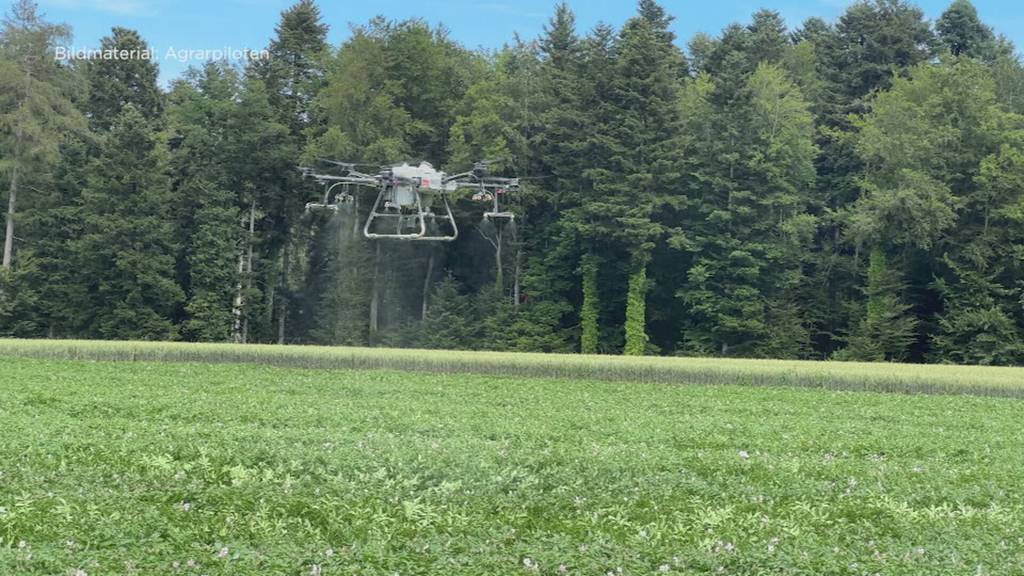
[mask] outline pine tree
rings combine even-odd
[[[538,102],[538,119],[530,140],[530,173],[545,178],[532,181],[521,192],[524,217],[520,225],[524,241],[524,290],[529,296],[529,306],[563,311],[556,319],[559,326],[575,330],[577,317],[580,327],[579,346],[584,353],[596,353],[600,344],[597,274],[600,265],[593,257],[588,264],[577,266],[588,242],[581,207],[592,190],[592,184],[584,175],[586,168],[600,161],[586,148],[600,123],[593,115],[599,107],[598,85],[590,83],[610,67],[605,41],[613,33],[606,27],[585,40],[577,34],[575,15],[565,2],[557,6],[538,43],[539,76],[533,99]],[[572,308],[581,297],[579,316]]]
[[[626,23],[616,43],[614,75],[609,86],[607,109],[600,111],[610,121],[596,137],[611,141],[606,163],[589,171],[594,183],[594,195],[582,206],[583,220],[589,222],[588,233],[612,239],[628,256],[629,264],[624,272],[630,277],[631,297],[627,298],[625,316],[628,321],[625,349],[632,354],[646,349],[648,339],[644,312],[646,294],[640,295],[636,290],[647,290],[646,271],[655,242],[664,231],[654,212],[663,205],[677,204],[681,201],[672,185],[677,177],[675,131],[678,126],[677,99],[681,75],[686,67],[680,51],[671,43],[672,35],[667,29],[670,19],[655,2],[644,0],[640,4],[640,14]]]
[[[891,84],[894,71],[898,73],[928,60],[934,52],[935,38],[921,9],[904,0],[862,0],[849,7],[836,24],[836,48],[831,55],[834,60],[830,63],[845,113],[863,111],[864,97],[874,90],[887,88]]]
[[[164,175],[164,155],[146,118],[129,103],[115,122],[88,171],[87,185],[82,194],[84,227],[82,236],[73,245],[75,262],[88,283],[85,301],[76,304],[86,314],[84,335],[108,339],[170,339],[178,333],[172,318],[183,299],[182,291],[175,281],[175,235],[170,210],[172,199],[169,184]]]
[[[277,184],[279,175],[295,169],[295,149],[288,129],[270,103],[270,95],[262,79],[248,69],[241,80],[240,90],[228,124],[231,140],[228,144],[226,164],[230,166],[227,189],[232,191],[244,220],[240,263],[241,279],[236,288],[234,306],[237,316],[233,339],[240,342],[272,341],[274,331],[271,325],[273,310],[272,292],[277,280],[273,275],[273,247],[276,241],[271,225],[275,220],[264,207],[274,205],[278,194]]]
[[[447,349],[473,349],[480,335],[478,330],[479,326],[472,298],[460,292],[460,284],[450,275],[435,286],[431,299],[432,304],[429,309],[419,328],[419,336],[415,343],[416,347]]]
[[[100,50],[129,54],[128,58],[98,58],[87,60],[85,72],[90,84],[89,97],[86,109],[91,125],[98,131],[107,131],[120,115],[124,106],[130,102],[147,121],[155,121],[160,119],[164,108],[163,95],[157,84],[159,72],[155,61],[143,57],[148,46],[137,31],[115,26],[109,36],[102,38]]]
[[[225,64],[209,63],[201,71],[191,70],[184,80],[176,84],[170,98],[169,121],[173,146],[171,162],[176,179],[175,195],[179,198],[177,219],[182,240],[179,258],[179,283],[185,288],[187,301],[181,335],[186,339],[206,341],[228,341],[236,329],[241,311],[233,308],[238,293],[242,201],[237,180],[230,174],[237,168],[232,162],[241,154],[234,149],[242,143],[233,118],[241,87],[237,72]]]
[[[287,149],[277,156],[284,162],[269,173],[270,177],[260,183],[256,202],[263,217],[257,226],[260,230],[259,255],[256,259],[261,268],[256,273],[266,287],[263,294],[266,310],[274,325],[270,338],[279,343],[289,340],[289,319],[298,320],[303,312],[302,307],[295,305],[302,288],[304,250],[308,248],[294,233],[303,211],[304,193],[313,194],[315,187],[301,179],[300,174],[294,169],[307,138],[307,131],[314,130],[321,117],[316,111],[314,104],[326,78],[327,43],[325,38],[329,27],[322,22],[320,10],[312,0],[301,0],[283,12],[268,50],[270,58],[252,62],[247,73],[260,79],[267,91],[267,98],[277,122],[288,128]]]
[[[948,259],[947,263],[955,280],[938,279],[937,288],[943,298],[945,308],[938,319],[939,329],[934,338],[931,359],[938,362],[990,365],[1018,365],[1024,361],[1024,334],[1018,319],[1014,318],[1013,312],[1020,299],[1021,291],[1019,287],[1006,287],[1000,283],[1006,272],[1003,263],[988,270],[978,270],[960,266]]]
[[[975,181],[976,187],[962,202],[956,232],[947,244],[942,258],[943,272],[935,281],[936,289],[942,298],[943,308],[938,314],[939,327],[934,339],[933,360],[976,364],[1018,364],[1024,360],[1024,316],[1020,304],[1024,295],[1024,266],[1018,256],[1024,248],[1024,212],[1021,208],[1024,197],[1024,150],[1019,137],[1010,126],[1022,126],[1023,118],[998,114],[999,122],[990,122],[988,127],[997,129],[1000,136],[1008,138],[997,151],[982,159]]]
[[[688,311],[679,347],[688,354],[803,357],[809,351],[808,319],[793,306],[805,298],[805,273],[817,222],[808,212],[815,180],[815,154],[813,117],[801,91],[780,66],[789,50],[784,29],[774,13],[762,12],[750,26],[730,26],[706,58],[711,75],[704,73],[688,86],[683,96],[683,155],[688,188],[695,201],[672,242],[693,259],[677,295]],[[758,62],[766,46],[775,46],[776,63]]]
[[[65,71],[54,58],[53,52],[56,45],[66,39],[71,33],[66,26],[51,24],[41,19],[37,4],[29,0],[19,0],[4,20],[0,40],[0,146],[3,156],[0,162],[0,170],[7,178],[7,209],[2,267],[5,272],[11,269],[15,250],[14,244],[19,196],[24,182],[57,161],[61,132],[78,127],[80,115],[73,108],[67,90]]]
[[[281,13],[279,22],[275,29],[275,36],[268,47],[269,59],[255,60],[252,69],[254,74],[261,78],[269,91],[271,105],[288,125],[292,135],[298,139],[313,119],[313,102],[324,81],[324,68],[328,50],[326,37],[329,27],[322,22],[320,10],[313,0],[300,0]]]
[[[583,293],[582,308],[580,314],[581,327],[580,350],[582,354],[594,354],[599,351],[600,341],[600,334],[599,321],[600,311],[598,289],[598,267],[592,255],[584,259],[582,266],[582,289]]]
[[[991,29],[980,21],[976,10],[970,0],[955,0],[938,19],[935,26],[939,39],[953,56],[965,56],[974,57],[989,61],[995,58],[997,50],[996,39]]]
[[[864,361],[901,361],[909,355],[909,346],[915,341],[917,321],[909,312],[910,307],[900,299],[903,286],[898,277],[888,266],[886,255],[882,249],[876,248],[871,251],[865,292],[867,299],[865,313],[848,338],[848,346],[836,354],[836,359]]]

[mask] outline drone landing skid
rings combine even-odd
[[[458,236],[458,229],[447,198],[442,198],[446,214],[438,215],[423,209],[420,193],[416,193],[415,213],[403,213],[401,209],[395,210],[387,208],[383,211],[379,210],[381,201],[385,194],[382,190],[374,204],[367,219],[364,229],[364,237],[371,239],[388,239],[418,241],[433,241],[450,242],[455,240]],[[446,223],[450,226],[452,233],[438,235],[428,233],[427,226],[428,221]],[[395,222],[394,232],[380,232],[375,224],[378,220]],[[402,232],[409,229],[415,230],[411,232]]]
[[[343,182],[338,182],[330,184],[326,187],[322,202],[310,202],[305,205],[305,211],[319,211],[328,210],[337,212],[344,206],[353,203],[354,198],[348,190],[348,184]],[[344,189],[334,196],[333,203],[331,200],[331,192],[340,185]]]
[[[340,208],[340,205],[336,204],[332,204],[312,203],[313,202],[305,204],[305,211],[333,211],[337,212]]]
[[[506,212],[484,212],[483,217],[487,220],[498,222],[511,222],[515,220],[515,213],[504,211]]]

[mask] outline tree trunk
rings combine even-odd
[[[357,193],[353,199],[353,215],[352,238],[356,240],[359,236],[360,232],[359,201],[359,197]]]
[[[428,259],[426,272],[423,285],[422,296],[422,301],[421,320],[425,320],[427,315],[428,310],[429,294],[434,265],[435,253],[434,249],[430,249],[430,253]]]
[[[6,219],[5,238],[2,264],[3,270],[9,270],[12,266],[14,234],[14,221],[16,209],[16,197],[18,189],[18,181],[19,175],[17,163],[13,168],[10,182],[8,208]]]
[[[499,223],[496,226],[496,240],[495,245],[496,265],[495,289],[500,298],[504,293],[504,282],[502,249],[503,239],[503,233]]]
[[[374,269],[372,280],[372,292],[370,306],[369,331],[369,341],[372,346],[375,343],[375,339],[378,328],[378,316],[380,293],[379,279],[381,252],[381,245],[379,241],[375,241],[375,246]]]
[[[286,318],[288,310],[288,304],[286,295],[287,291],[287,276],[290,263],[290,252],[287,242],[283,248],[281,260],[280,283],[279,291],[282,293],[278,296],[279,308],[277,334],[277,343],[282,346],[285,343],[286,329]]]
[[[581,354],[597,354],[599,346],[599,312],[600,308],[597,282],[598,272],[598,265],[595,257],[591,253],[584,254],[581,268],[583,273],[582,288],[582,305],[580,314],[581,326]]]
[[[239,263],[238,267],[239,277],[235,302],[236,317],[235,330],[235,341],[239,343],[246,343],[248,331],[248,316],[243,309],[245,304],[244,290],[247,291],[251,289],[252,283],[253,259],[253,247],[256,205],[255,198],[251,203],[248,218],[248,232],[245,249],[239,256]]]
[[[251,291],[253,279],[254,232],[255,228],[256,199],[253,199],[250,206],[249,223],[249,230],[247,246],[246,267],[246,289]],[[241,343],[247,343],[249,330],[249,314],[244,314],[243,319],[241,339]]]
[[[517,246],[514,259],[514,268],[513,272],[514,276],[513,281],[513,304],[515,309],[518,310],[520,304],[521,294],[520,276],[521,274],[521,256],[522,252],[521,248]]]
[[[243,277],[245,268],[245,255],[244,251],[240,251],[238,255],[237,273],[238,277],[236,283],[232,312],[233,317],[232,334],[232,338],[235,343],[242,343],[242,331],[243,317],[242,308],[244,300],[243,293],[244,286],[243,281]]]
[[[646,273],[646,258],[637,258],[636,267],[630,277],[628,289],[625,328],[625,342],[624,355],[641,356],[645,354],[648,341],[646,330],[646,290],[647,286]]]

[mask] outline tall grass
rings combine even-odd
[[[492,375],[689,384],[733,384],[753,386],[787,386],[896,393],[961,394],[1007,397],[1024,397],[1024,368],[935,365],[701,358],[634,357],[374,348],[107,341],[0,339],[0,356],[74,360],[224,363],[254,363],[286,367],[332,369],[386,369],[428,372],[470,373]]]

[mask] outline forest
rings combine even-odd
[[[31,0],[11,5],[0,32],[0,199],[7,211],[0,285],[0,336],[28,338],[210,341],[590,353],[882,361],[1011,365],[1024,363],[1024,70],[1014,45],[980,20],[969,0],[956,0],[934,22],[905,0],[862,0],[833,21],[813,18],[790,30],[779,13],[765,8],[715,34],[675,38],[671,15],[654,0],[640,0],[635,15],[621,26],[578,30],[570,5],[556,5],[539,39],[510,38],[500,51],[469,50],[426,21],[379,18],[354,26],[340,47],[327,42],[328,25],[313,0],[301,0],[282,13],[265,58],[241,63],[209,62],[162,86],[153,59],[58,61],[53,53],[72,39],[70,27],[48,21]],[[298,169],[326,159],[381,165],[424,160],[453,174],[488,158],[496,174],[523,176],[522,188],[507,200],[516,223],[498,226],[481,219],[481,203],[459,196],[453,206],[462,234],[452,243],[368,240],[360,226],[373,198],[362,197],[349,213],[309,213],[304,206],[324,191]],[[137,31],[114,26],[101,48],[142,51],[148,43]]]

